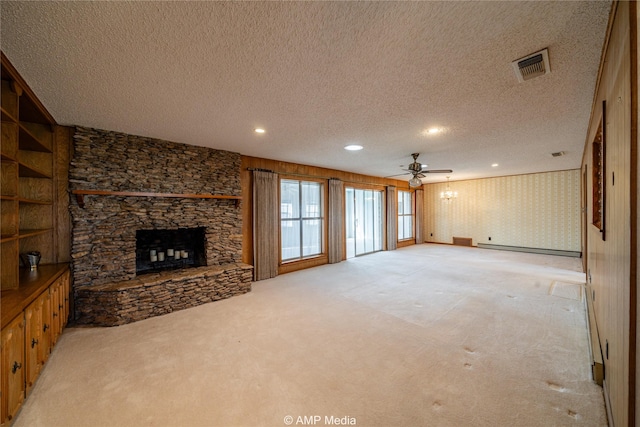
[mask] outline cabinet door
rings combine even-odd
[[[42,324],[38,358],[40,364],[43,365],[48,359],[52,347],[51,338],[51,327],[52,323],[51,304],[51,299],[50,290],[48,289],[41,295],[42,303]]]
[[[61,332],[67,324],[69,319],[70,309],[70,272],[68,271],[62,275],[63,284],[62,289],[61,302],[63,306],[61,310],[62,310],[62,323]]]
[[[13,419],[24,399],[25,394],[24,357],[24,346],[25,342],[24,319],[20,316],[2,330],[1,336],[2,350],[2,401],[1,407],[2,409],[1,420],[4,424]]]
[[[28,395],[36,380],[40,372],[42,365],[40,361],[41,345],[42,347],[43,309],[44,294],[49,293],[46,291],[25,309],[25,368],[26,394]]]
[[[51,308],[51,346],[53,347],[56,343],[59,336],[61,332],[61,327],[60,302],[61,292],[60,287],[58,282],[56,282],[50,286]]]

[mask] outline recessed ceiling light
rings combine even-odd
[[[261,134],[265,133],[265,130],[261,128],[256,128],[255,131],[256,133],[260,133]]]
[[[498,163],[494,163],[490,166],[493,167],[497,167],[500,165]]]
[[[363,146],[355,144],[351,144],[344,147],[345,150],[351,151],[355,151],[362,150],[363,148]]]
[[[445,132],[447,129],[443,127],[432,127],[425,129],[420,133],[424,136],[434,136]]]

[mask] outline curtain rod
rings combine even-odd
[[[391,184],[372,183],[368,182],[343,180],[339,178],[314,175],[294,173],[290,173],[286,172],[287,173],[276,172],[272,170],[260,168],[252,168],[250,167],[245,170],[250,171],[260,171],[265,172],[276,173],[282,175],[287,175],[291,176],[312,178],[319,179],[334,179],[342,181],[345,183],[356,184],[360,184],[380,186],[390,186]]]

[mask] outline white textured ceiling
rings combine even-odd
[[[433,169],[452,168],[451,180],[579,168],[610,7],[609,1],[499,2],[17,2],[1,1],[1,48],[60,124],[82,125],[239,152],[243,154],[381,176],[401,173],[399,166],[409,164],[412,152],[422,153],[419,159]],[[518,84],[510,62],[548,47],[552,73]],[[435,126],[447,129],[441,135],[425,136],[423,130]],[[354,142],[366,147],[361,152],[346,152],[343,147]],[[445,180],[442,174],[425,177],[424,182]],[[564,157],[552,158],[550,152],[565,151]],[[267,132],[260,136],[252,130],[263,126]]]

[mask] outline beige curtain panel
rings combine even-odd
[[[253,224],[254,274],[255,281],[276,277],[278,273],[279,251],[278,242],[279,218],[278,195],[278,175],[271,172],[255,170],[253,174]]]
[[[398,215],[397,204],[397,194],[395,186],[386,186],[387,222],[387,250],[396,250],[397,248],[398,233],[397,226]]]
[[[424,217],[424,192],[421,188],[415,191],[415,234],[416,244],[421,244],[425,242]]]
[[[344,257],[344,249],[343,239],[344,233],[344,185],[342,181],[337,179],[329,179],[329,198],[328,237],[328,263],[338,263],[342,261]]]

